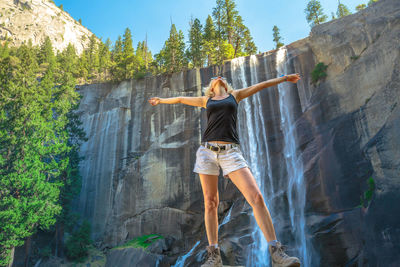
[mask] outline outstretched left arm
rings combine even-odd
[[[282,77],[270,79],[250,86],[246,88],[235,90],[234,89],[235,96],[238,102],[245,98],[250,96],[263,89],[269,87],[274,86],[284,81],[289,81],[295,83],[300,79],[300,76],[297,72],[296,74],[292,74],[286,75]]]

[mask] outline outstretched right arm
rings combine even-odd
[[[159,103],[166,104],[173,104],[180,103],[188,105],[201,107],[206,108],[206,104],[207,98],[206,96],[192,97],[187,97],[179,96],[181,97],[161,98],[157,97],[153,97],[149,99],[149,103],[153,105],[153,106],[159,104]]]

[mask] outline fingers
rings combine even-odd
[[[150,97],[152,98],[148,99],[148,102],[152,105],[154,106],[159,104],[160,100],[158,97]]]

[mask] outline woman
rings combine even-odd
[[[273,266],[300,266],[299,258],[290,257],[283,252],[284,246],[277,239],[270,214],[265,204],[262,194],[240,149],[240,144],[236,127],[238,102],[267,87],[274,86],[285,81],[296,83],[300,78],[298,73],[272,79],[235,91],[227,82],[225,78],[220,76],[212,78],[204,96],[194,97],[179,97],[165,98],[153,97],[149,99],[149,103],[154,106],[161,103],[166,104],[172,104],[179,103],[206,108],[207,112],[207,126],[202,137],[202,142],[196,153],[196,161],[193,171],[199,174],[204,198],[206,231],[209,244],[207,248],[207,260],[201,267],[222,266],[222,262],[218,245],[218,206],[219,202],[218,183],[219,167],[223,170],[224,177],[230,179],[240,191],[252,208],[256,220],[268,243]]]

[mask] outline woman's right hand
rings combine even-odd
[[[148,100],[150,104],[154,106],[159,104],[161,100],[159,97],[153,97]]]

